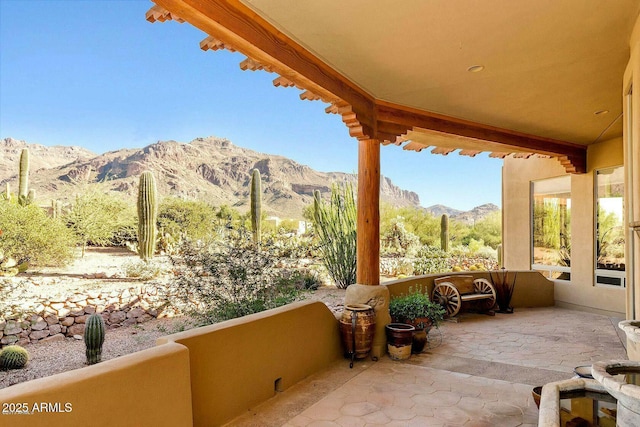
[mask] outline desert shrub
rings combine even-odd
[[[131,278],[138,278],[142,280],[150,280],[158,277],[164,273],[164,268],[158,263],[151,261],[135,260],[137,261],[127,261],[122,266],[125,276]]]
[[[4,256],[13,258],[20,264],[26,261],[31,265],[55,265],[64,264],[73,258],[73,247],[76,242],[74,234],[61,221],[55,220],[48,216],[44,210],[33,204],[21,206],[14,202],[3,201],[0,205],[0,228],[2,232],[0,236],[0,251]]]
[[[318,256],[318,246],[311,237],[293,235],[283,231],[273,234],[263,235],[263,240],[269,242],[272,255],[278,258],[293,258],[297,259],[308,258],[313,258]]]
[[[418,252],[413,263],[414,270],[414,274],[419,275],[438,273],[450,271],[449,260],[449,255],[438,247],[423,246]]]
[[[165,198],[159,206],[158,217],[158,226],[159,234],[170,234],[174,240],[178,241],[182,235],[192,240],[206,240],[211,236],[216,234],[216,225],[220,219],[216,215],[215,209],[206,203],[201,201],[191,200],[184,200],[176,198]]]
[[[407,230],[404,223],[402,222],[403,218],[399,217],[391,221],[391,226],[380,235],[381,245],[380,249],[381,255],[387,256],[410,257],[414,257],[420,246],[420,238]]]
[[[278,269],[274,268],[275,257],[271,256],[269,242],[264,242],[258,249],[253,243],[250,234],[244,230],[230,234],[224,241],[214,241],[209,243],[184,241],[178,255],[171,256],[175,277],[166,287],[163,292],[168,300],[180,310],[196,317],[203,325],[251,314],[293,302],[300,294],[300,290],[286,280],[280,280],[284,274]]]
[[[319,192],[314,193],[314,222],[315,230],[320,242],[319,246],[323,262],[331,277],[335,281],[337,288],[345,288],[356,282],[356,246],[357,242],[356,225],[356,207],[352,185],[346,184],[342,186],[333,185],[330,202],[326,204],[321,200]]]
[[[309,269],[293,269],[282,272],[278,280],[279,285],[296,289],[307,290],[316,290],[321,284],[321,280],[318,273],[316,271]]]
[[[133,212],[128,204],[115,196],[94,191],[90,191],[77,196],[63,219],[67,225],[74,233],[82,246],[82,254],[84,255],[86,245],[104,246],[111,244],[113,237],[128,223],[133,226]]]

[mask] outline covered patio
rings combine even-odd
[[[575,366],[589,365],[594,361],[627,358],[617,326],[618,319],[555,307],[518,309],[511,315],[497,315],[494,319],[480,314],[464,314],[460,323],[445,322],[441,327],[443,339],[441,344],[403,362],[397,362],[385,357],[377,362],[368,360],[354,364],[354,369],[349,369],[347,360],[337,361],[327,369],[311,376],[230,422],[230,426],[400,426],[538,426],[538,411],[530,394],[534,386],[572,378]]]

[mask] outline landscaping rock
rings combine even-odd
[[[49,315],[44,318],[48,325],[53,325],[59,323],[59,319],[57,316],[51,315]]]
[[[86,319],[89,317],[87,315],[83,315],[81,316],[75,317],[75,323],[78,324],[82,324],[86,323]]]
[[[126,318],[126,314],[123,312],[114,312],[110,314],[109,319],[108,319],[110,324],[117,324],[123,322]]]
[[[36,330],[38,331],[34,331],[29,334],[29,338],[32,340],[39,340],[49,336],[49,330]]]
[[[31,329],[34,331],[40,331],[44,329],[48,326],[48,324],[46,321],[42,320],[41,320],[31,326]]]
[[[19,339],[17,335],[7,335],[0,339],[0,344],[6,345],[10,345],[16,343]]]
[[[85,329],[85,324],[75,324],[73,325],[68,327],[67,329],[67,333],[68,337],[69,335],[73,336],[78,335],[82,337],[83,334]]]
[[[41,341],[45,342],[53,342],[64,341],[65,338],[63,334],[59,333],[45,338]]]
[[[60,324],[56,324],[54,325],[50,325],[48,329],[49,329],[50,336],[51,335],[56,335],[61,333],[62,331],[62,327]]]
[[[68,317],[66,318],[62,318],[60,322],[62,325],[67,327],[73,325],[75,319],[72,317]]]

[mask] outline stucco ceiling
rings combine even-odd
[[[333,68],[377,99],[520,132],[582,144],[588,144],[622,134],[622,76],[629,57],[629,40],[632,27],[640,10],[640,0],[402,0],[241,0],[249,7]],[[484,70],[474,73],[466,70],[473,65],[484,65]],[[599,110],[609,110],[608,114],[594,115]]]

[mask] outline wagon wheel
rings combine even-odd
[[[491,297],[482,300],[478,300],[478,305],[479,309],[486,311],[491,310],[495,306],[496,302],[496,294],[494,286],[490,282],[485,279],[482,278],[474,280],[475,293],[491,295]]]
[[[460,311],[461,301],[460,293],[454,285],[449,282],[443,282],[436,285],[433,292],[433,300],[441,305],[445,308],[448,317],[453,317]]]

